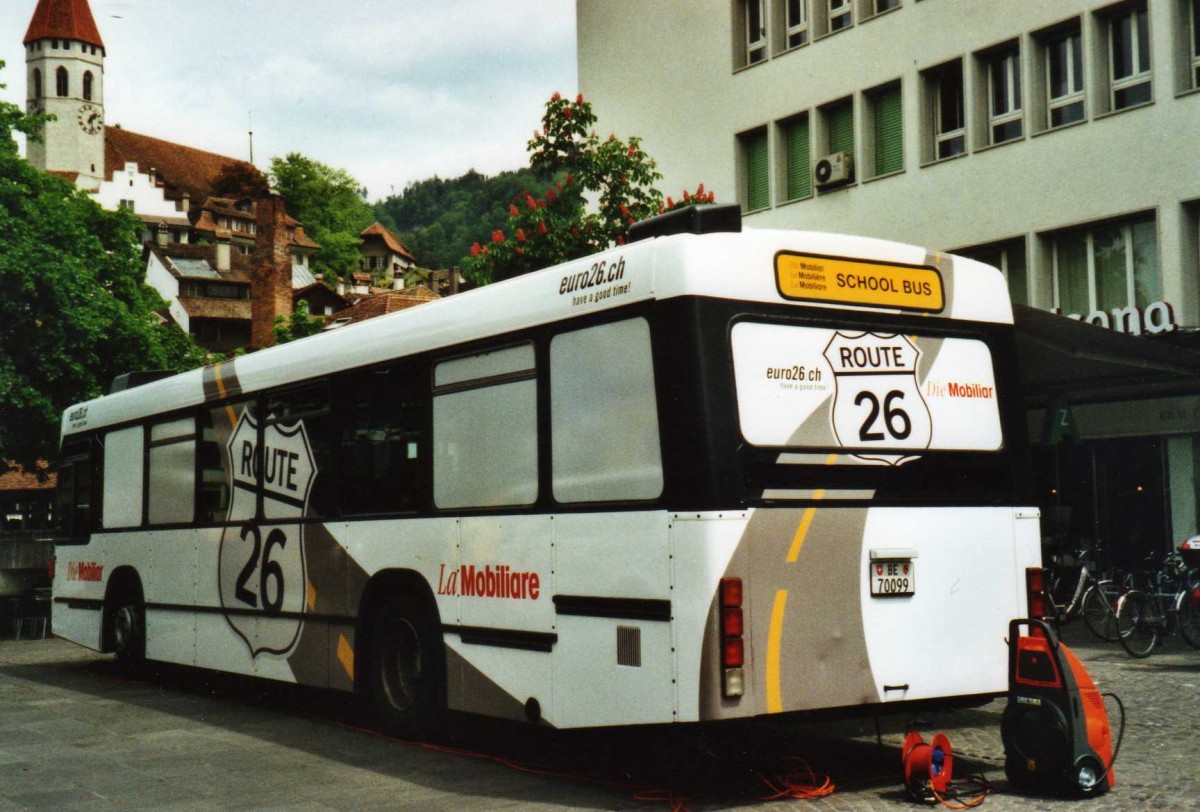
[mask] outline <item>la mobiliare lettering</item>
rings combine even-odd
[[[480,597],[525,600],[537,600],[540,594],[540,578],[537,572],[525,571],[514,571],[509,565],[498,565],[494,568],[490,565],[479,567],[473,564],[464,564],[456,569],[440,564],[437,595],[459,595],[463,597]]]

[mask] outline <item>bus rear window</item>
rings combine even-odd
[[[741,322],[731,332],[741,434],[751,444],[759,447],[841,449],[859,455],[877,455],[881,462],[895,463],[923,451],[998,451],[1004,446],[992,359],[988,346],[978,339],[863,331],[854,329]]]

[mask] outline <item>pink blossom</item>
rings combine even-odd
[[[524,231],[520,228],[518,228],[516,234],[518,242],[524,242],[526,238]]]
[[[538,223],[539,233],[544,236],[547,232],[547,227],[544,221]]]
[[[472,257],[478,256],[481,250],[481,246],[478,242],[474,242],[471,247],[470,252]]]
[[[519,212],[515,204],[510,204],[510,208],[509,210],[510,216],[514,218],[518,216]]]

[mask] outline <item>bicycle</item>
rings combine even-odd
[[[1190,574],[1180,555],[1172,554],[1166,559],[1162,568],[1151,575],[1144,590],[1133,589],[1119,599],[1116,613],[1118,638],[1127,653],[1136,658],[1147,658],[1156,647],[1177,631],[1189,645],[1200,649],[1200,586]]]
[[[1086,548],[1078,551],[1075,557],[1080,561],[1076,584],[1069,603],[1065,606],[1060,605],[1064,580],[1061,575],[1061,567],[1056,567],[1054,583],[1047,594],[1048,603],[1055,626],[1060,626],[1081,614],[1088,629],[1100,639],[1110,642],[1117,640],[1118,630],[1115,607],[1123,590],[1118,584],[1111,580],[1097,578],[1089,568],[1085,558]]]

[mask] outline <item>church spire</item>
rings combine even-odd
[[[49,39],[72,40],[102,48],[104,45],[87,0],[39,0],[23,42],[27,45],[36,40]]]

